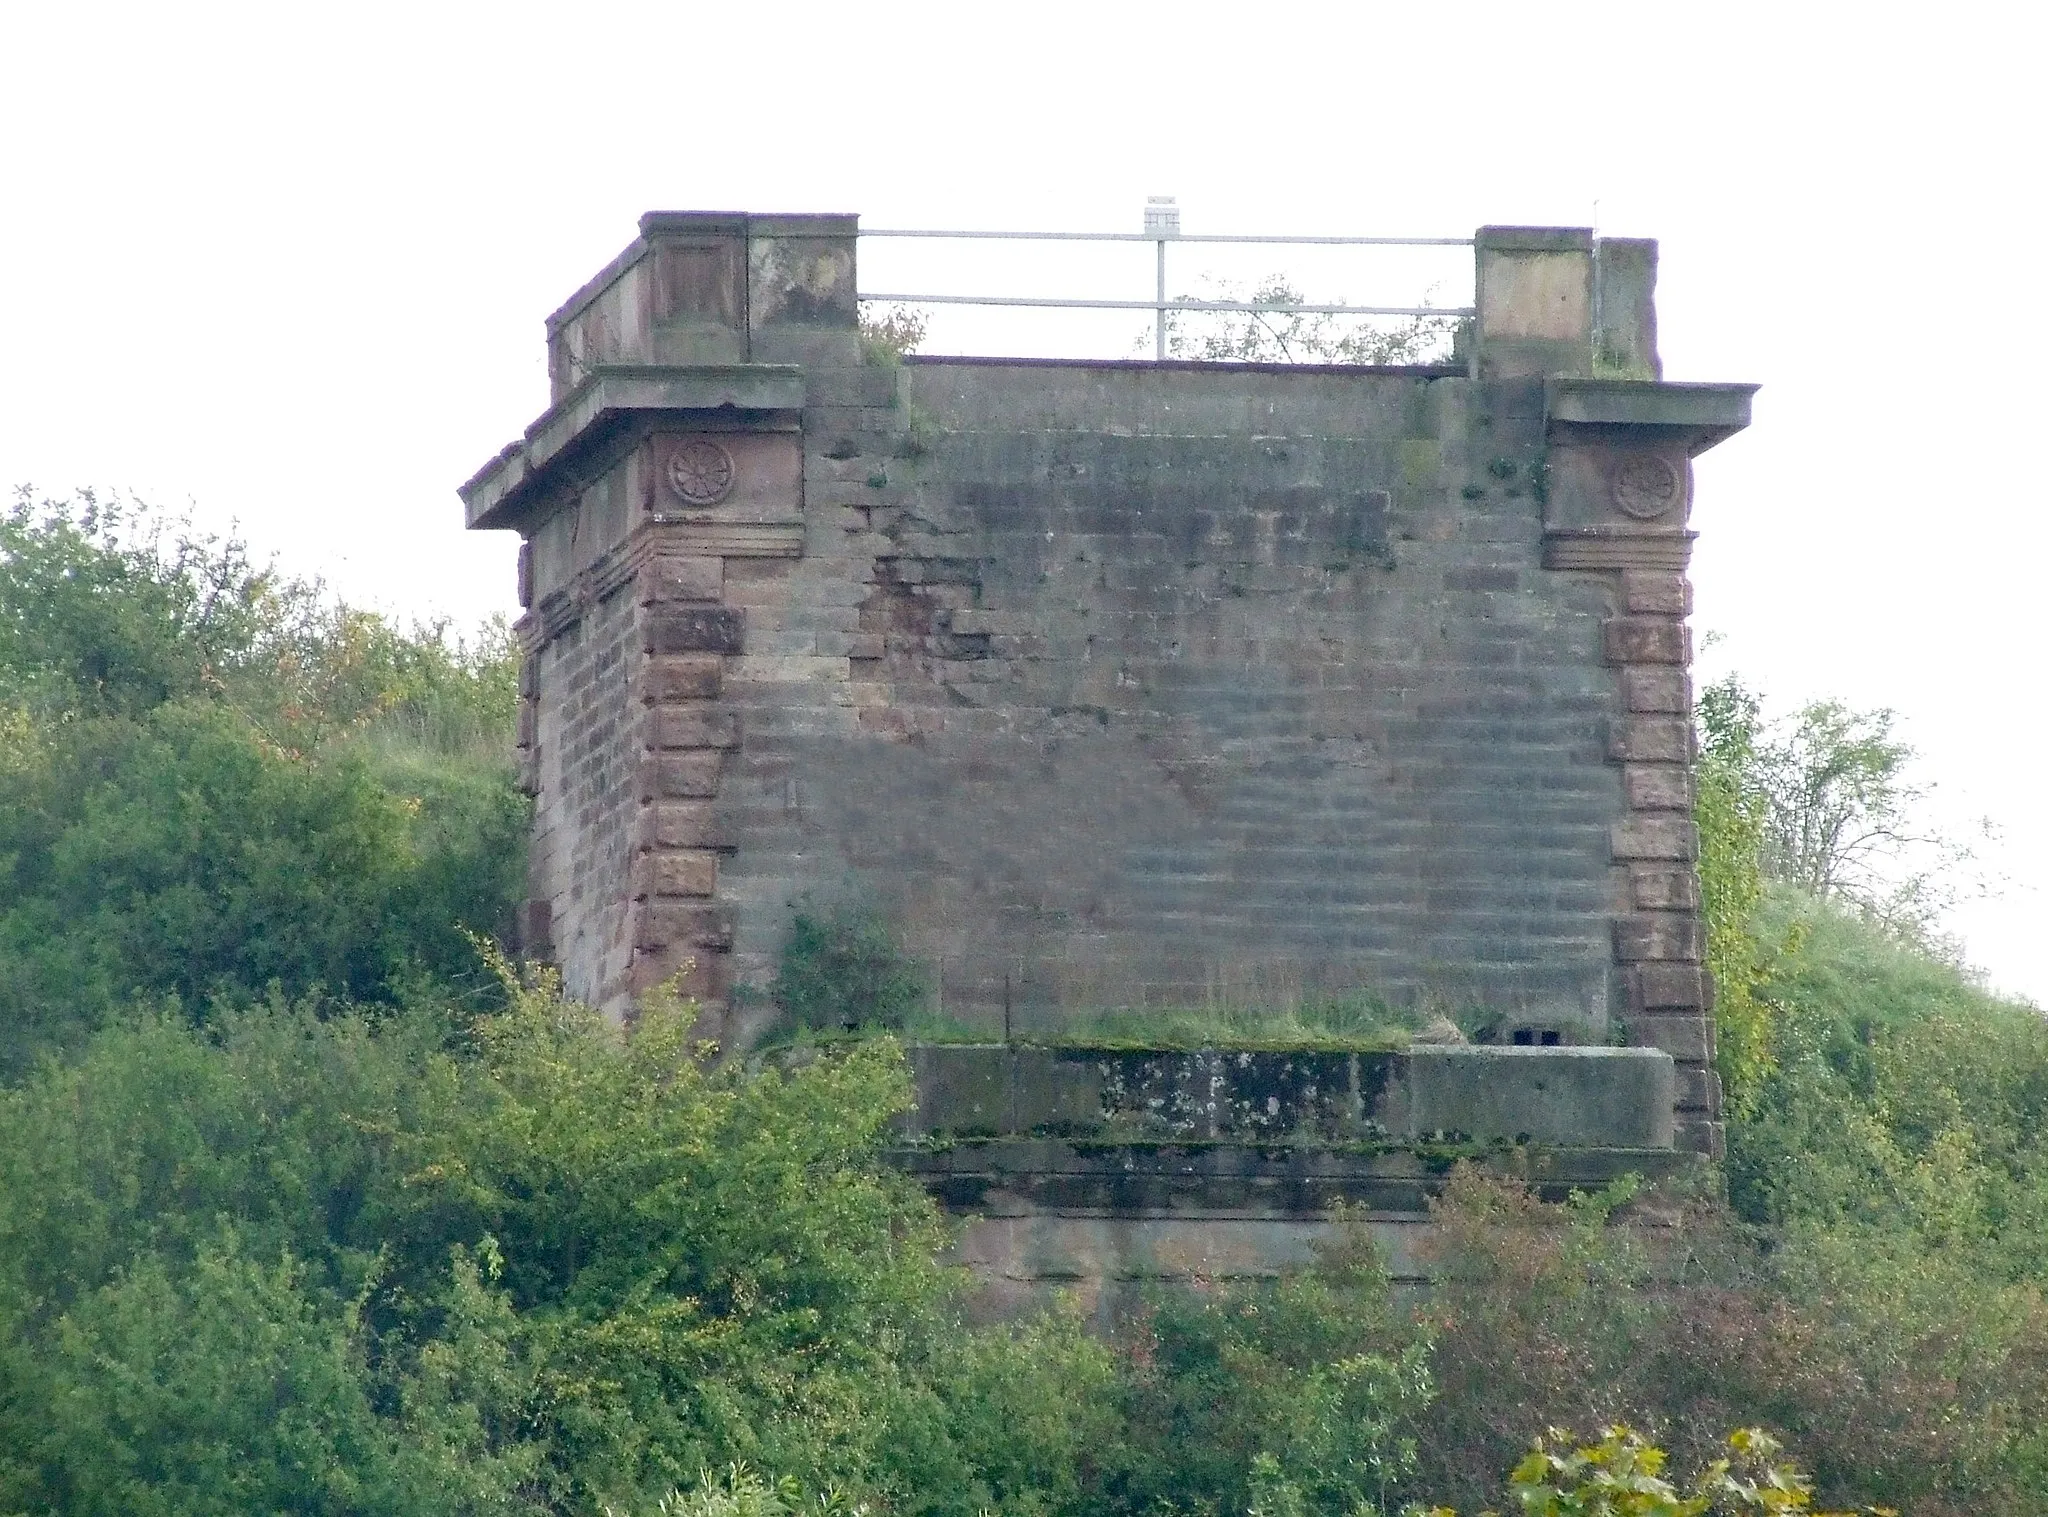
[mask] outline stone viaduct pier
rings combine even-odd
[[[894,357],[861,344],[854,217],[653,213],[630,245],[547,321],[551,408],[462,488],[471,527],[521,533],[522,766],[537,806],[524,951],[559,964],[571,993],[614,1014],[680,968],[728,1048],[758,1041],[776,1014],[764,992],[797,901],[855,896],[878,903],[934,977],[946,1016],[988,1042],[914,1049],[922,1106],[905,1160],[974,1225],[963,1248],[995,1287],[1261,1269],[1297,1254],[1337,1198],[1367,1205],[1396,1243],[1452,1151],[1477,1151],[1552,1188],[1680,1167],[1721,1142],[1690,794],[1690,459],[1747,424],[1753,386],[1664,382],[1655,344],[1655,244],[1566,229],[1483,227],[1475,238],[1477,308],[1457,363],[1401,367]],[[1310,1054],[1063,1049],[1060,1029],[1104,1008],[1180,1006],[1276,986],[1486,1009],[1504,1045]]]

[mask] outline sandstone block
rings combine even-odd
[[[715,893],[718,865],[717,853],[706,850],[661,850],[641,854],[638,871],[641,888],[637,893],[640,897],[710,897]]]
[[[651,806],[651,835],[647,841],[660,848],[718,848],[727,846],[724,827],[707,801],[663,800]]]
[[[722,660],[713,654],[671,656],[650,658],[641,675],[641,698],[645,701],[660,703],[716,698],[720,692],[723,672]]]
[[[1621,917],[1613,923],[1614,952],[1617,960],[1626,963],[1645,961],[1700,962],[1704,945],[1702,925],[1697,916],[1688,913],[1654,912]]]
[[[663,945],[636,949],[629,975],[630,991],[639,996],[660,985],[671,984],[682,998],[700,1003],[706,1014],[693,1034],[698,1038],[721,1039],[722,1013],[731,991],[732,978],[730,957],[726,952],[711,948]]]
[[[1629,807],[1641,811],[1689,811],[1692,804],[1692,786],[1686,768],[1675,764],[1628,764],[1624,771],[1624,788]]]
[[[732,941],[733,924],[730,909],[721,906],[690,904],[666,900],[655,900],[638,911],[637,948],[649,949],[681,947],[715,951],[729,949]]]
[[[1692,613],[1691,585],[1682,573],[1647,570],[1628,570],[1623,575],[1623,605],[1629,613],[1683,617]]]
[[[740,746],[738,713],[705,704],[664,706],[657,709],[655,725],[656,746],[670,750],[709,749],[728,749]]]
[[[1630,1019],[1629,1032],[1633,1045],[1660,1048],[1681,1064],[1704,1064],[1712,1058],[1712,1051],[1706,1019],[1698,1014],[1647,1015]]]
[[[640,590],[642,605],[661,605],[679,602],[717,602],[722,598],[724,583],[724,561],[715,557],[663,556],[654,557],[641,571]]]
[[[1710,1004],[1708,977],[1697,965],[1678,963],[1642,963],[1628,971],[1630,1017],[1681,1012],[1699,1018]]]
[[[1609,733],[1609,758],[1625,762],[1658,762],[1684,764],[1692,759],[1693,734],[1690,721],[1680,717],[1632,716],[1614,724]]]
[[[744,640],[744,613],[735,607],[712,607],[662,610],[649,615],[645,623],[646,649],[658,656],[696,652],[734,654],[741,652]]]
[[[1677,1125],[1675,1146],[1683,1151],[1700,1153],[1718,1159],[1725,1157],[1725,1126],[1719,1121],[1696,1119],[1680,1119]]]
[[[1685,665],[1691,661],[1690,632],[1681,622],[1659,618],[1630,616],[1610,619],[1603,623],[1604,656],[1610,664],[1650,664]]]
[[[1637,909],[1657,911],[1697,911],[1700,907],[1700,894],[1696,874],[1691,869],[1672,869],[1649,867],[1637,867],[1631,870],[1631,898]]]
[[[1671,1061],[1644,1050],[1590,1047],[1536,1048],[1414,1046],[1395,1068],[1380,1117],[1396,1131],[1419,1137],[1436,1132],[1454,1132],[1478,1139],[1529,1137],[1541,1143],[1570,1147],[1611,1145],[1653,1148],[1670,1147],[1675,1071]]]
[[[1513,568],[1477,568],[1445,571],[1442,582],[1446,590],[1473,592],[1495,591],[1508,592],[1520,589],[1520,573]]]
[[[1689,1064],[1678,1070],[1675,1094],[1675,1105],[1679,1110],[1695,1113],[1709,1113],[1719,1110],[1721,1095],[1720,1081],[1716,1073],[1710,1066]]]
[[[1691,712],[1691,684],[1683,668],[1659,665],[1637,665],[1623,669],[1621,678],[1625,705],[1630,712],[1684,714]]]
[[[1611,852],[1616,860],[1670,860],[1691,861],[1697,857],[1698,843],[1697,827],[1690,819],[1679,815],[1652,815],[1629,817],[1613,825],[1610,831]]]
[[[1042,619],[1031,615],[969,607],[954,610],[946,614],[949,630],[957,634],[998,634],[1023,635],[1039,632]]]
[[[697,751],[663,754],[649,760],[643,770],[641,793],[644,798],[701,798],[716,795],[723,757],[719,750],[708,749]]]

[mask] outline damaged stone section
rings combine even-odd
[[[1416,1131],[1447,1113],[1445,1131],[1563,1141],[1597,1100],[1585,1072],[1664,1105],[1673,1150],[1714,1153],[1721,1140],[1691,807],[1689,587],[1693,456],[1747,424],[1751,386],[1667,383],[1655,350],[1655,245],[1554,228],[1483,228],[1474,240],[1478,315],[1466,365],[1402,368],[949,359],[868,362],[858,341],[855,218],[662,213],[547,324],[552,406],[462,490],[472,527],[521,533],[522,771],[537,804],[524,951],[559,964],[570,992],[622,1018],[648,987],[678,974],[727,1049],[754,1046],[776,1015],[765,992],[797,904],[855,899],[880,907],[930,977],[934,1012],[976,1037],[1049,1043],[1105,1010],[1274,1005],[1356,994],[1453,1010],[1556,1064],[1416,1052],[1386,1064],[1272,1066],[1203,1143]],[[1198,1087],[1231,1071],[1118,1056],[1093,1097],[1076,1065],[1014,1050],[983,1072],[1007,1142],[1081,1123],[1208,1122]],[[1667,1130],[1612,1113],[1617,1153]]]

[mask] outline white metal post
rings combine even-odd
[[[1155,361],[1163,361],[1166,356],[1166,343],[1164,323],[1166,315],[1166,237],[1160,236],[1156,243],[1156,295],[1157,301],[1155,333],[1156,348]]]

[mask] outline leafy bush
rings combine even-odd
[[[1533,1426],[1627,1424],[1653,1429],[1683,1463],[1698,1468],[1713,1460],[1720,1428],[1760,1422],[1811,1458],[1818,1487],[1833,1503],[1887,1502],[1921,1514],[2018,1514],[2041,1510],[2048,1483],[2036,1413],[2048,1400],[2048,1324],[2036,1288],[1989,1289],[1897,1236],[1844,1236],[1798,1226],[1759,1236],[1736,1224],[1709,1196],[1682,1206],[1653,1195],[1628,1204],[1649,1226],[1611,1226],[1616,1196],[1553,1208],[1469,1174],[1458,1174],[1439,1210],[1429,1249],[1437,1279],[1423,1313],[1433,1332],[1438,1395],[1421,1445],[1417,1487],[1467,1508],[1487,1499],[1493,1471],[1513,1458]]]
[[[0,1077],[22,1072],[39,1052],[73,1046],[114,1009],[137,997],[173,995],[197,1015],[217,996],[260,996],[273,982],[287,993],[389,1001],[423,976],[453,987],[478,980],[465,933],[507,934],[522,886],[528,811],[508,765],[516,665],[502,632],[467,646],[437,627],[408,633],[251,564],[241,544],[196,537],[141,509],[113,509],[88,496],[66,503],[19,502],[0,522],[0,1029]]]
[[[885,920],[870,907],[843,903],[825,911],[808,905],[794,913],[770,994],[797,1026],[817,1030],[899,1029],[926,1002],[926,977],[917,962],[903,953]]]
[[[1165,351],[1170,357],[1215,361],[1396,365],[1444,362],[1457,350],[1463,322],[1454,315],[1423,315],[1391,320],[1276,309],[1227,312],[1174,309],[1170,305],[1165,317]],[[1250,292],[1232,281],[1209,281],[1211,288],[1202,297],[1180,297],[1173,306],[1198,298],[1277,308],[1310,303],[1284,274],[1265,275]],[[1138,352],[1152,349],[1155,335],[1147,332],[1135,343]]]
[[[1782,1446],[1759,1429],[1740,1429],[1725,1440],[1730,1454],[1712,1461],[1683,1492],[1665,1477],[1666,1453],[1630,1427],[1606,1427],[1597,1441],[1586,1445],[1567,1431],[1551,1428],[1508,1476],[1508,1492],[1517,1508],[1529,1517],[1705,1517],[1709,1515],[1811,1513],[1811,1517],[1857,1517],[1854,1513],[1812,1511],[1812,1484],[1795,1466],[1776,1460]],[[1434,1508],[1420,1517],[1457,1517],[1449,1508]],[[1873,1517],[1897,1517],[1887,1508],[1870,1508]]]
[[[1125,1438],[1104,1481],[1118,1511],[1134,1512],[1268,1509],[1342,1513],[1391,1510],[1390,1500],[1417,1466],[1416,1434],[1433,1394],[1428,1340],[1399,1308],[1361,1216],[1345,1214],[1333,1243],[1320,1252],[1313,1267],[1271,1283],[1158,1294],[1126,1331]]]
[[[783,1074],[701,1065],[688,1042],[694,1009],[654,1000],[628,1036],[541,988],[514,988],[506,1011],[454,1025],[416,1008],[372,1022],[281,1003],[222,1014],[208,1030],[167,1018],[124,1019],[98,1033],[70,1066],[46,1065],[0,1104],[0,1511],[578,1511],[645,1500],[738,1458],[824,1491],[837,1479],[901,1511],[968,1513],[1000,1499],[1014,1511],[1073,1486],[1063,1471],[1101,1438],[1108,1351],[1060,1319],[963,1335],[951,1307],[958,1280],[936,1262],[944,1233],[923,1192],[876,1161],[891,1116],[909,1097],[899,1052],[882,1039]]]
[[[787,1477],[774,1481],[766,1480],[742,1462],[734,1462],[719,1477],[705,1470],[696,1486],[686,1491],[676,1490],[661,1498],[653,1509],[658,1517],[808,1517],[862,1517],[870,1510],[866,1503],[853,1502],[835,1489],[813,1497],[806,1494],[799,1483]],[[613,1507],[605,1507],[606,1517],[622,1517]]]

